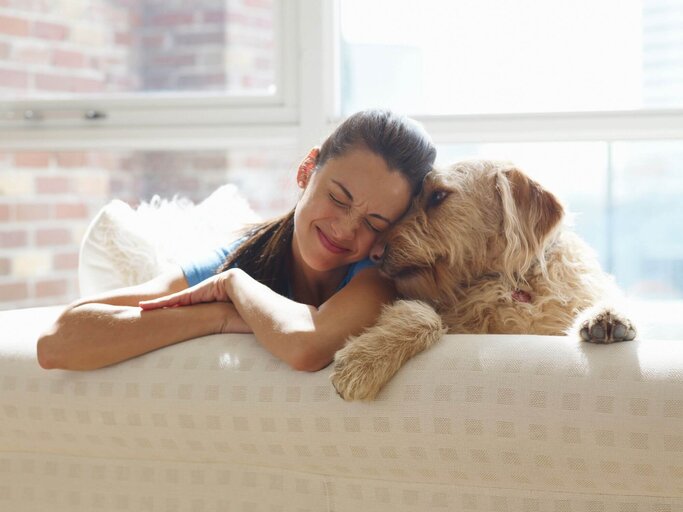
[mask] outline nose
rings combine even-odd
[[[386,244],[382,241],[378,241],[372,247],[369,255],[371,260],[375,263],[379,263],[382,259],[386,248]]]
[[[349,240],[353,239],[359,224],[359,220],[355,219],[350,215],[346,215],[331,224],[333,235],[340,240]]]

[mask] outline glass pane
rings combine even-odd
[[[255,211],[264,219],[285,212],[294,206],[298,195],[295,177],[297,158],[294,150],[282,149],[184,152],[135,151],[10,152],[0,154],[0,309],[68,303],[78,296],[77,273],[79,245],[85,230],[100,208],[114,198],[123,200],[134,207],[156,195],[169,199],[176,195],[199,203],[224,183],[234,183]]]
[[[235,94],[253,93],[272,94],[275,89],[274,0],[199,0],[192,2],[181,0],[90,0],[68,1],[7,0],[0,5],[0,94],[17,98],[114,93],[151,93],[161,91],[214,91]]]
[[[657,299],[683,298],[683,193],[683,141],[660,141],[656,142],[618,142],[613,145],[613,209],[611,222],[613,226],[610,243],[613,247],[614,272],[623,286],[634,295]]]
[[[640,299],[683,300],[683,205],[680,200],[683,195],[683,141],[650,142],[586,143],[516,143],[443,146],[439,148],[439,165],[445,165],[467,157],[502,159],[514,162],[529,175],[558,196],[572,214],[574,229],[598,252],[603,268],[615,275],[617,283],[629,295]]]
[[[457,114],[612,110],[683,106],[683,40],[681,28],[683,0],[607,0],[545,1],[525,0],[457,1],[423,0],[417,4],[412,0],[344,0],[341,4],[341,108],[343,115],[371,106],[382,106],[413,114]]]

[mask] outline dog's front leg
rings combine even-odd
[[[407,360],[429,347],[439,340],[446,331],[440,317],[432,307],[421,301],[400,300],[392,304],[385,306],[376,324],[357,336],[349,338],[345,346],[334,355],[334,370],[330,378],[339,395],[346,400],[371,400]]]

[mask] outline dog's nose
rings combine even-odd
[[[370,259],[375,263],[379,263],[382,259],[383,256],[386,249],[386,244],[381,242],[377,242],[372,248],[370,252]]]

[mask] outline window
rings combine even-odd
[[[140,0],[84,0],[80,2],[13,1],[0,3],[0,308],[66,302],[76,291],[36,298],[38,280],[49,279],[57,264],[70,266],[88,215],[111,198],[126,196],[130,202],[175,192],[199,200],[221,181],[236,181],[264,217],[289,208],[297,194],[283,188],[300,159],[326,136],[345,115],[365,107],[385,107],[417,117],[434,137],[442,165],[472,155],[513,160],[564,200],[576,215],[576,228],[598,252],[605,267],[631,295],[657,304],[656,311],[669,311],[664,303],[680,308],[682,298],[680,228],[683,216],[675,198],[681,195],[683,132],[683,0],[474,1],[342,0],[323,2],[304,0]],[[59,210],[83,214],[71,220],[47,218],[33,223],[17,218],[37,206],[35,215],[56,213],[56,204],[83,201],[87,206]],[[28,286],[29,296],[12,301],[2,294],[16,286]],[[67,230],[48,244],[39,229]],[[59,279],[75,279],[74,268],[60,270]],[[77,189],[94,187],[87,197]]]
[[[503,159],[513,161],[538,182],[557,195],[570,213],[569,219],[575,230],[597,251],[604,269],[613,274],[624,291],[635,298],[683,300],[683,243],[677,234],[683,224],[683,208],[679,199],[683,194],[683,173],[679,164],[683,159],[683,141],[618,141],[613,143],[597,142],[503,143],[442,145],[439,149],[439,160],[445,164],[469,157]]]
[[[633,298],[649,320],[648,333],[665,337],[683,335],[683,324],[673,318],[682,305],[680,228],[683,213],[676,199],[683,190],[683,66],[683,0],[548,1],[487,2],[427,0],[418,4],[407,0],[366,2],[347,0],[338,3],[338,92],[333,107],[341,117],[364,107],[381,106],[411,115],[423,122],[439,146],[438,162],[443,166],[466,157],[497,158],[515,162],[564,201],[572,213],[575,228],[597,252],[605,269],[615,275],[618,284]]]
[[[275,19],[275,2],[271,0],[247,1],[232,0],[166,1],[157,0],[123,1],[84,0],[64,2],[14,2],[0,13],[0,88],[4,96],[27,98],[51,96],[74,97],[128,93],[195,92],[234,94],[273,94],[276,88]]]
[[[467,0],[448,2],[425,0],[418,4],[410,0],[344,0],[341,4],[340,72],[343,88],[340,111],[345,115],[364,107],[381,105],[418,115],[514,113],[624,110],[683,106],[683,40],[681,26],[683,19],[683,1],[610,0],[544,1],[525,0],[512,2],[501,0],[482,2]]]

